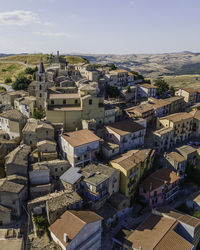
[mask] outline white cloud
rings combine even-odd
[[[35,22],[37,21],[37,17],[33,12],[29,11],[19,10],[14,10],[16,11],[4,12],[0,12],[0,25],[16,25],[21,26],[26,25],[31,22],[33,21]]]
[[[58,38],[61,37],[65,37],[70,38],[71,36],[72,35],[62,32],[53,32],[47,31],[41,32],[43,31],[36,31],[38,32],[33,32],[33,34],[41,36],[50,37]]]

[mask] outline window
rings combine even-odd
[[[61,171],[63,171],[63,167],[61,167]]]
[[[66,100],[63,100],[63,104],[66,104]]]
[[[85,153],[84,158],[87,158],[87,154],[86,155]]]
[[[57,172],[57,168],[55,168],[55,172]]]
[[[40,84],[39,89],[42,90],[42,86]]]
[[[51,104],[54,105],[54,100],[51,100]]]
[[[75,104],[79,103],[78,102],[77,98],[75,101]]]
[[[48,135],[48,130],[46,130],[46,135]]]
[[[80,160],[80,157],[76,158],[79,160]]]
[[[89,105],[92,105],[92,99],[89,100]]]
[[[42,97],[42,94],[40,92],[40,97]]]

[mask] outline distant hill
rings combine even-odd
[[[12,81],[14,81],[16,77],[19,73],[23,72],[27,66],[36,67],[34,66],[39,65],[41,58],[44,63],[46,68],[48,66],[49,58],[50,55],[46,54],[25,54],[15,55],[0,54],[3,57],[0,57],[0,83],[4,83],[7,78],[11,78]],[[66,61],[72,64],[81,63],[88,63],[88,60],[84,58],[76,56],[70,56],[72,55],[68,56],[64,56],[66,59]]]
[[[176,53],[150,54],[138,54],[118,55],[106,54],[108,55],[83,54],[79,55],[87,59],[93,63],[115,63],[119,67],[132,70],[137,71],[144,75],[145,77],[154,78],[165,76],[181,75],[194,74],[200,74],[200,53],[194,53],[187,51]]]
[[[41,58],[44,64],[48,64],[50,55],[48,54],[21,54],[19,55],[7,55],[3,57],[3,55],[0,59],[0,63],[2,61],[6,61],[19,62],[28,64],[33,65],[39,65]],[[72,64],[81,63],[86,63],[89,61],[86,59],[78,56],[74,56],[68,55],[70,56],[64,56],[66,59],[66,61]]]

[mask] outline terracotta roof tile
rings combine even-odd
[[[74,147],[77,147],[86,144],[101,140],[100,139],[98,136],[97,136],[91,131],[87,129],[83,129],[85,130],[79,130],[74,132],[64,133],[62,136],[66,141]]]
[[[112,130],[116,133],[122,136],[130,134],[141,130],[146,129],[143,126],[138,123],[128,120],[123,120],[125,121],[121,121],[108,125],[107,127]]]
[[[102,220],[102,217],[91,211],[80,211],[68,210],[57,220],[49,227],[49,229],[61,242],[64,246],[67,246],[71,240],[73,240],[78,233],[83,229],[85,225],[96,221]],[[68,234],[69,242],[65,242],[64,239],[64,233]]]

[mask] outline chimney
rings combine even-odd
[[[59,57],[59,51],[57,51],[57,57]]]
[[[69,240],[68,235],[67,233],[64,233],[64,242],[67,243],[68,241]]]

